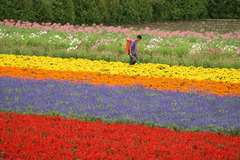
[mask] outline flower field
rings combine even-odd
[[[45,56],[67,58],[81,58],[93,60],[101,60],[127,63],[129,59],[125,52],[125,44],[127,38],[134,38],[139,34],[143,35],[143,39],[139,44],[140,62],[144,63],[165,64],[173,66],[190,66],[210,68],[216,67],[221,68],[240,68],[239,60],[240,62],[240,34],[239,30],[221,34],[213,31],[209,32],[202,29],[194,32],[189,30],[185,31],[167,31],[161,30],[161,26],[157,29],[152,29],[145,27],[144,29],[136,30],[132,27],[128,28],[99,25],[85,26],[84,24],[80,26],[76,26],[68,24],[64,25],[53,23],[44,23],[40,24],[21,21],[14,22],[13,20],[0,21],[0,45],[6,46],[0,48],[0,53],[5,54],[30,55]]]
[[[194,32],[178,33],[169,33],[157,30],[151,31],[147,29],[138,31],[130,30],[119,27],[92,26],[88,27],[84,26],[78,27],[69,25],[61,26],[57,24],[43,24],[15,23],[11,21],[4,21],[0,26],[0,42],[2,46],[0,56],[0,159],[153,159],[240,159],[240,70],[236,63],[239,59],[239,31],[231,34],[219,35],[212,33],[198,34]],[[163,51],[166,46],[157,51],[143,50],[154,44],[153,48],[168,41],[172,43],[173,54],[172,59],[177,55],[184,58],[195,55],[191,50],[191,46],[209,47],[209,44],[204,44],[204,39],[208,42],[222,44],[214,55],[219,56],[214,58],[218,65],[229,67],[207,67],[199,63],[195,65],[175,65],[167,63],[143,63],[130,66],[121,59],[113,61],[105,55],[113,51],[113,57],[120,54],[124,48],[117,50],[112,46],[123,44],[115,35],[130,34],[134,35],[145,31],[145,38],[149,40],[145,47],[140,48],[145,56],[155,56],[154,53]],[[90,59],[88,54],[100,54],[98,58]],[[182,45],[188,48],[185,53],[178,47]],[[208,49],[196,55],[205,54],[209,58]],[[174,36],[178,37],[179,43],[174,41]],[[85,45],[85,49],[81,48],[82,41]],[[158,39],[160,32],[163,40]],[[202,40],[193,38],[198,35]],[[180,43],[179,33],[183,37]],[[226,63],[220,63],[221,58]],[[107,34],[110,38],[102,37]],[[95,42],[90,46],[89,41]],[[92,47],[98,43],[97,48]],[[121,56],[127,58],[126,54]],[[224,48],[228,44],[228,49]],[[88,32],[88,41],[86,38]],[[228,57],[228,61],[224,58]]]
[[[186,159],[235,159],[239,158],[239,147],[240,143],[239,136],[233,136],[219,135],[214,133],[200,132],[179,132],[168,129],[164,129],[155,127],[151,128],[142,125],[126,124],[103,123],[99,121],[91,122],[62,118],[54,116],[22,115],[15,113],[0,113],[1,120],[0,123],[2,127],[1,131],[0,156],[15,159],[101,159]]]

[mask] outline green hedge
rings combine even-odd
[[[240,0],[208,0],[209,2],[207,9],[208,8],[209,17],[211,18],[218,19],[218,18],[225,19],[231,19],[231,18],[235,19],[239,19],[240,17]]]
[[[20,0],[0,0],[0,20],[10,19],[34,22],[52,22],[64,24],[69,23],[77,25],[84,24],[91,25],[94,23],[98,24],[102,23],[107,25],[135,24],[162,21],[185,20],[192,20],[210,18],[233,18],[237,19],[240,18],[240,0]]]

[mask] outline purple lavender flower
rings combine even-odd
[[[212,131],[215,128],[228,128],[233,127],[239,130],[240,98],[236,97],[226,96],[222,97],[215,95],[208,94],[202,95],[192,93],[172,92],[145,89],[136,86],[131,88],[127,88],[118,86],[113,87],[107,86],[95,86],[90,84],[72,83],[69,81],[60,81],[48,80],[42,81],[30,80],[21,80],[16,78],[2,77],[0,79],[0,110],[24,113],[44,114],[57,113],[64,117],[84,118],[85,117],[99,117],[102,121],[107,122],[122,121],[126,122],[145,123],[151,123],[155,125],[166,126],[176,125],[180,128],[187,129],[196,129]]]

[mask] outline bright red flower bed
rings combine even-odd
[[[79,159],[139,159],[220,159],[238,159],[240,156],[240,135],[230,136],[206,132],[180,132],[168,129],[164,129],[155,127],[151,128],[144,126],[132,124],[109,124],[98,121],[94,122],[88,122],[79,120],[56,117],[57,116],[24,115],[13,113],[4,113],[0,112],[0,158],[7,159]]]

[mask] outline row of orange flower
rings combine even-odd
[[[65,71],[47,70],[34,68],[20,67],[16,67],[0,66],[0,76],[6,76],[23,78],[42,79],[68,80],[75,82],[88,82],[92,84],[99,85],[103,85],[103,84],[112,86],[119,85],[126,86],[141,85],[147,88],[163,90],[167,90],[189,92],[208,93],[212,94],[216,94],[222,96],[227,95],[231,95],[240,96],[240,83],[231,83],[221,82],[206,80],[195,80],[174,78],[154,77],[135,76],[115,74],[110,74],[93,72],[83,71]]]

